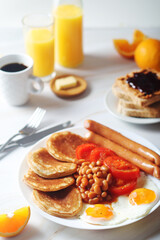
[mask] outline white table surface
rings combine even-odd
[[[26,105],[19,107],[12,107],[8,105],[0,98],[0,143],[4,142],[9,137],[21,128],[28,119],[37,106],[45,108],[47,112],[39,128],[45,128],[67,120],[71,120],[75,126],[83,126],[84,119],[94,119],[113,128],[126,129],[142,136],[151,142],[160,149],[160,124],[141,125],[124,122],[115,118],[106,111],[104,103],[104,97],[107,91],[111,86],[117,77],[127,73],[137,68],[134,61],[125,59],[119,56],[114,49],[112,42],[112,38],[132,38],[133,29],[89,29],[84,31],[84,45],[85,59],[82,65],[76,69],[64,69],[56,66],[56,69],[67,73],[74,73],[82,76],[88,81],[88,88],[86,92],[80,96],[67,100],[60,98],[53,94],[49,87],[48,83],[45,84],[45,88],[42,94],[31,96],[29,101]],[[25,240],[29,239],[34,240],[58,240],[62,239],[69,240],[80,240],[84,239],[91,240],[101,239],[114,240],[132,240],[136,239],[147,240],[156,240],[160,239],[160,208],[139,222],[120,228],[110,230],[94,231],[79,230],[70,228],[48,221],[39,215],[31,207],[31,217],[27,226],[21,234],[13,239],[20,240]],[[0,212],[4,211],[8,207],[16,206],[18,200],[25,204],[25,203],[18,184],[18,177],[19,167],[23,158],[30,150],[31,146],[24,148],[18,148],[11,152],[0,157]],[[0,29],[0,55],[13,52],[24,52],[22,32],[22,29]],[[142,29],[149,36],[157,38],[160,36],[160,29]]]

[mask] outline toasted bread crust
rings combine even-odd
[[[154,111],[150,111],[143,109],[128,108],[121,106],[119,103],[118,106],[117,111],[121,114],[127,116],[135,117],[146,118],[158,118],[160,117],[160,113],[157,112],[153,110]]]
[[[124,115],[129,116],[139,117],[152,118],[159,118],[160,116],[160,102],[155,103],[147,107],[141,107],[134,104],[133,102],[124,100],[125,99],[119,99],[118,102],[118,106],[117,108],[118,112]]]

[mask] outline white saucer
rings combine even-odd
[[[112,88],[111,90],[110,88],[105,97],[105,106],[108,111],[114,116],[119,119],[127,122],[138,124],[151,124],[160,122],[160,118],[140,118],[132,117],[121,115],[121,114],[117,112],[117,108],[118,98],[116,98],[112,92]]]

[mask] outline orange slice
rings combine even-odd
[[[133,37],[133,42],[137,43],[138,44],[144,40],[148,38],[146,37],[148,36],[144,35],[144,33],[139,30],[135,29],[137,30],[134,30]]]
[[[134,53],[137,46],[137,44],[135,43],[130,44],[127,40],[123,39],[114,39],[113,42],[116,49],[118,53],[122,56],[126,58],[130,58],[130,59],[134,58]]]
[[[147,38],[147,36],[143,34],[140,30],[135,30],[133,34],[133,41],[134,42],[130,43],[125,39],[115,39],[114,38],[113,43],[115,47],[115,48],[120,55],[126,58],[133,59],[134,57],[134,53],[136,49],[140,42],[141,42]]]
[[[0,236],[3,237],[10,237],[18,235],[24,228],[28,222],[30,217],[30,207],[28,206],[29,207],[24,207],[17,210],[13,213],[5,214],[1,214],[0,217]]]

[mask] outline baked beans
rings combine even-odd
[[[112,176],[107,166],[103,165],[102,165],[100,161],[94,162],[88,162],[82,159],[77,161],[77,173],[73,174],[76,179],[76,184],[79,188],[80,190],[81,196],[84,202],[91,204],[94,204],[109,200],[110,200],[111,196],[108,193],[108,187],[112,182]]]

